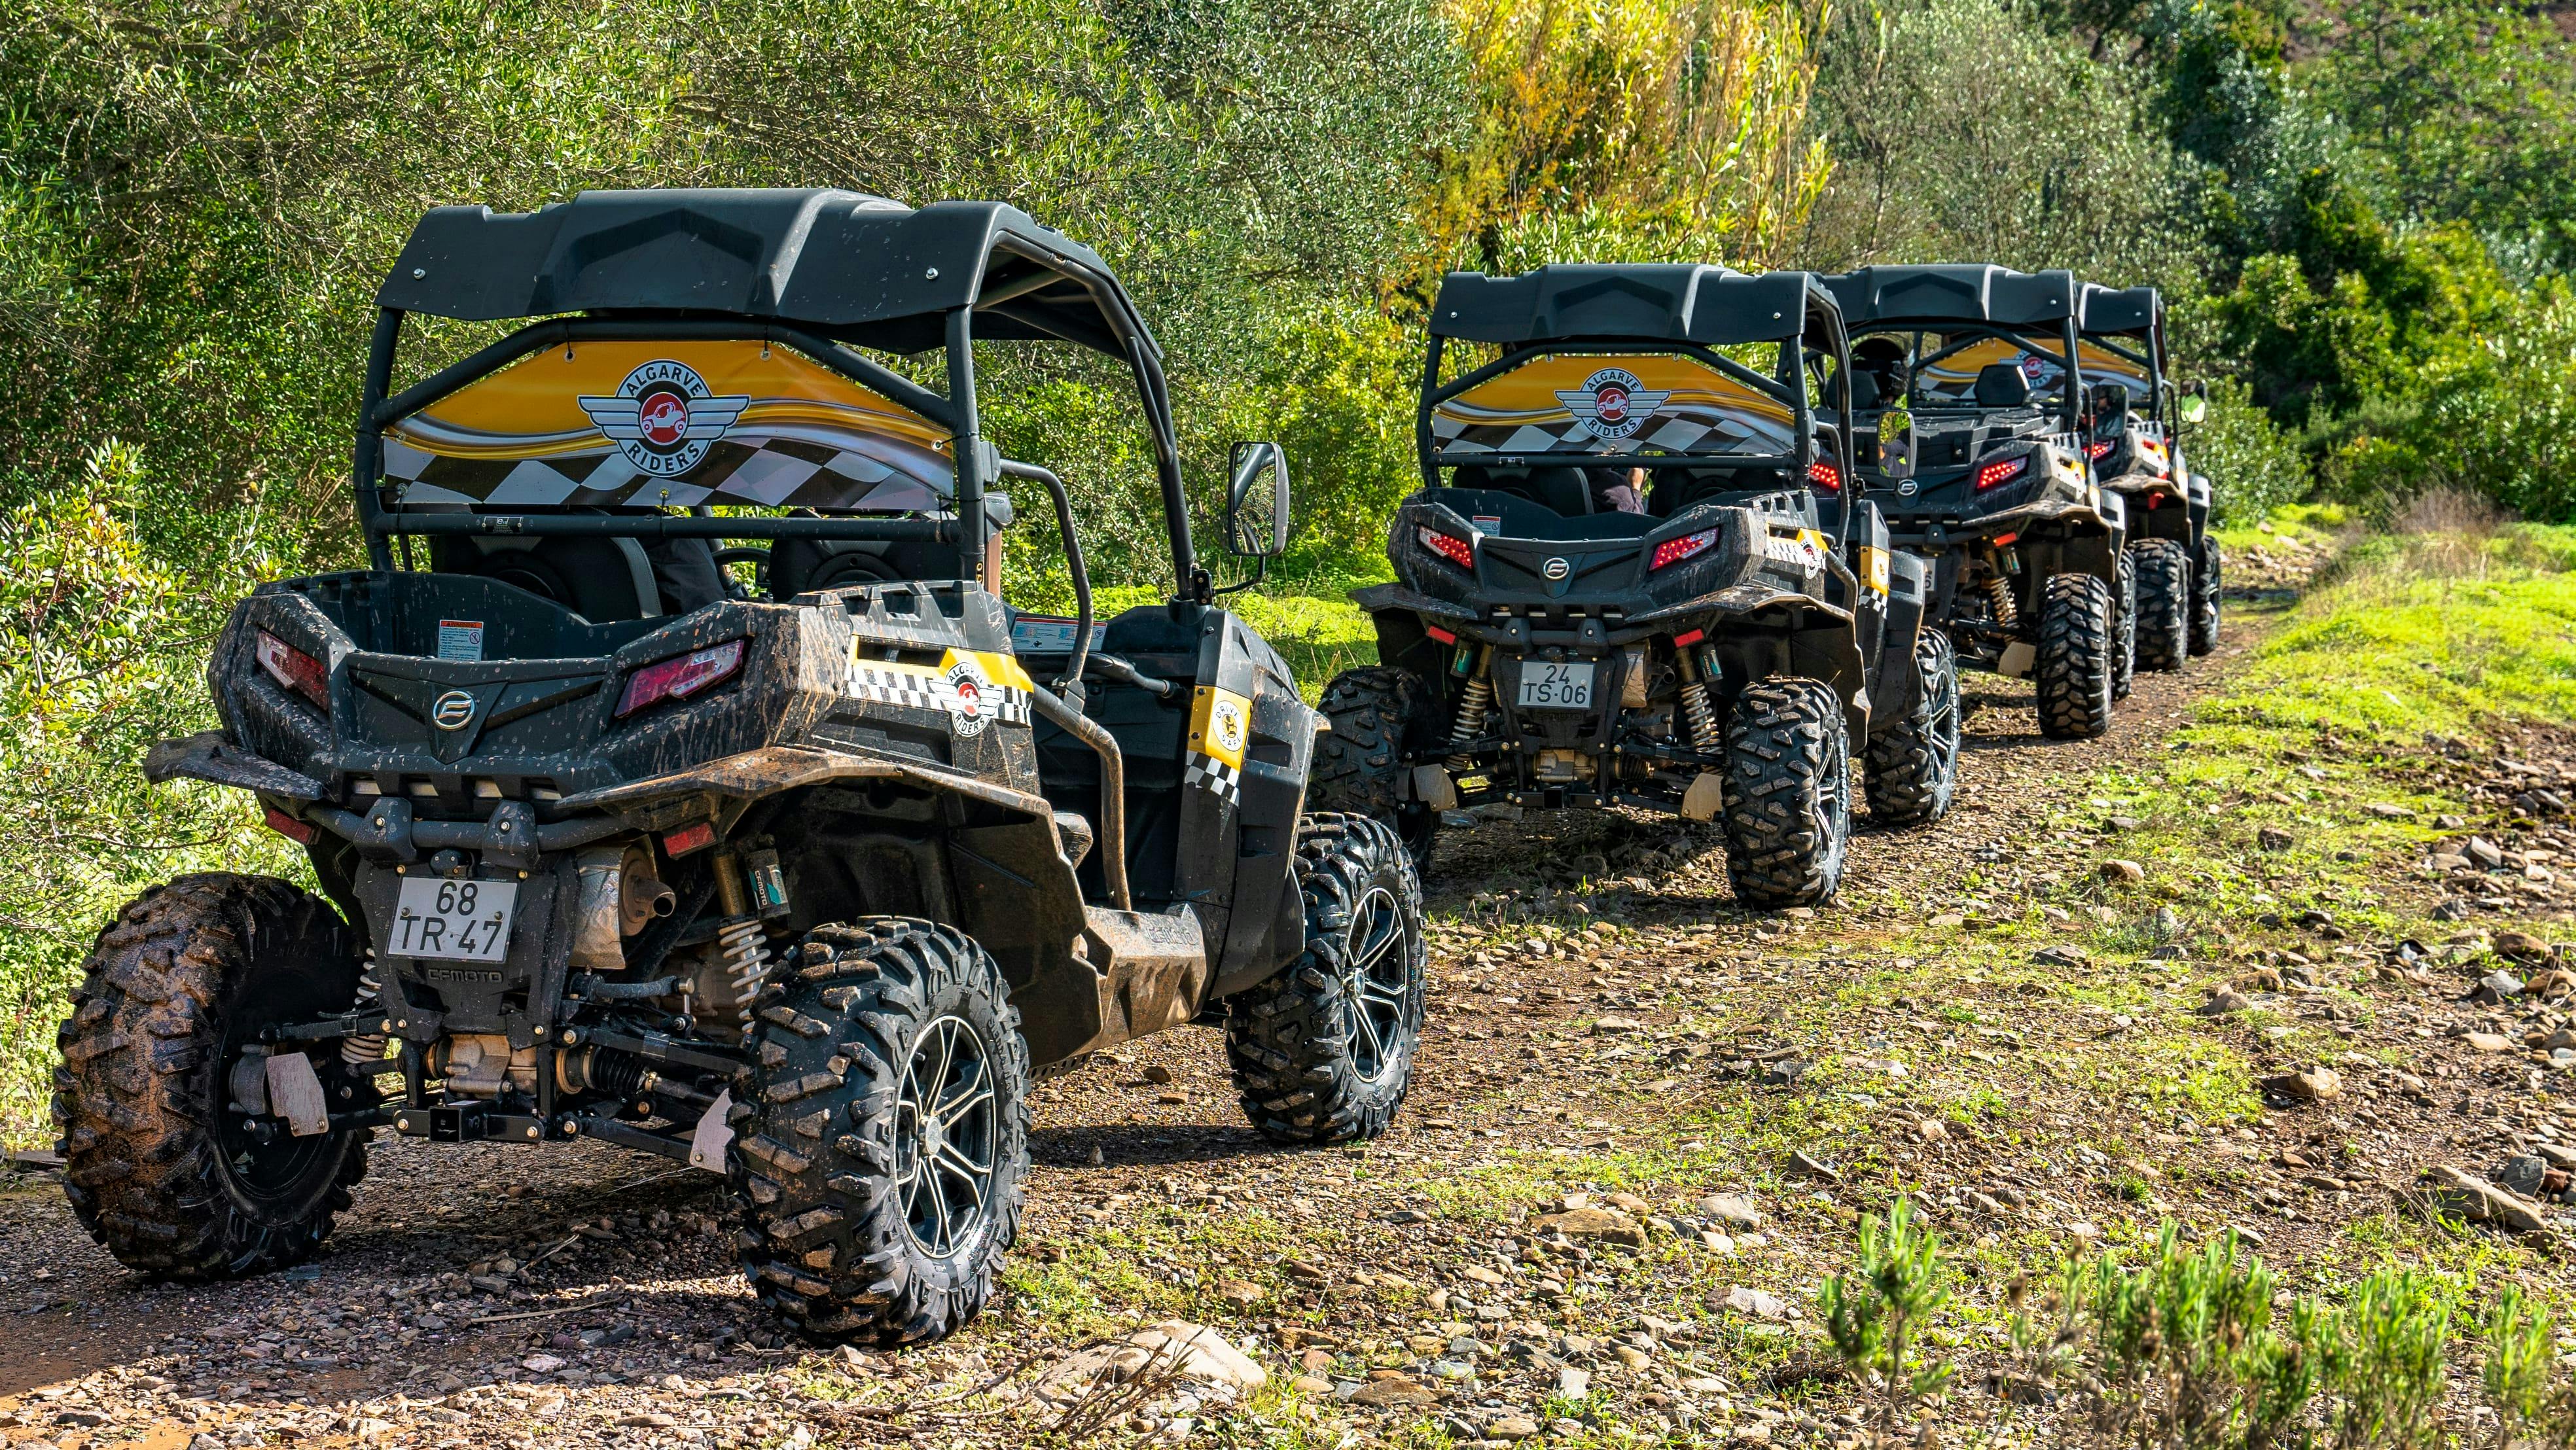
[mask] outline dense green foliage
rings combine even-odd
[[[2532,515],[2565,516],[2575,418],[2576,64],[2547,24],[2460,0],[1873,0],[821,0],[401,0],[249,0],[224,6],[20,0],[0,30],[0,345],[17,365],[0,428],[0,626],[11,636],[0,796],[22,824],[0,852],[0,1133],[36,1132],[36,1079],[69,965],[116,900],[186,864],[294,864],[231,796],[143,789],[132,768],[148,740],[206,724],[197,662],[227,602],[255,580],[353,559],[344,469],[374,284],[413,217],[435,203],[531,207],[584,188],[654,184],[847,186],[903,198],[1002,197],[1095,246],[1120,269],[1166,346],[1192,492],[1203,511],[1229,440],[1278,437],[1297,473],[1300,532],[1259,610],[1319,672],[1369,647],[1346,608],[1299,602],[1381,574],[1384,517],[1409,484],[1418,315],[1440,270],[1585,258],[1722,260],[1741,266],[1984,259],[2162,284],[2176,300],[2182,374],[2212,383],[2196,457],[2238,520],[2318,486],[2381,507],[2439,485],[2477,489]],[[1080,493],[1087,551],[1104,585],[1170,588],[1156,493],[1124,380],[1100,361],[990,347],[987,426],[1009,452],[1055,465]],[[1040,508],[1009,537],[1009,576],[1023,603],[1063,603],[1059,542]],[[433,325],[406,352],[416,373],[487,333]]]

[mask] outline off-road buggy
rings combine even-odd
[[[1855,469],[1863,495],[1883,508],[1895,547],[1929,560],[1933,575],[1927,616],[1969,666],[2034,680],[2041,731],[2060,738],[2098,737],[2108,729],[2114,700],[2126,694],[2131,595],[2123,568],[2124,501],[2096,486],[2081,450],[2076,334],[2079,283],[2066,271],[2025,274],[1994,266],[1873,266],[1826,278],[1851,329],[1855,362]]]
[[[2085,449],[2106,489],[2125,499],[2130,523],[2127,552],[2138,584],[2135,666],[2154,671],[2180,671],[2186,658],[2214,651],[2219,635],[2221,560],[2207,529],[2212,500],[2209,480],[2190,471],[2184,456],[2181,424],[2196,419],[2205,404],[2199,396],[2182,396],[2165,373],[2164,305],[2154,287],[2115,289],[2087,284],[2080,303]]]
[[[1374,618],[1381,664],[1339,675],[1323,698],[1333,728],[1318,747],[1317,799],[1392,820],[1420,856],[1447,810],[1501,802],[1548,809],[1625,805],[1722,822],[1733,889],[1745,904],[1773,908],[1830,898],[1842,871],[1851,809],[1851,753],[1863,754],[1871,812],[1883,822],[1920,823],[1945,813],[1955,786],[1959,696],[1948,650],[1921,630],[1925,572],[1919,560],[1893,555],[1877,507],[1848,493],[1844,417],[1849,360],[1834,300],[1805,272],[1751,276],[1707,266],[1551,266],[1520,277],[1450,274],[1434,306],[1416,433],[1425,487],[1400,505],[1389,532],[1394,581],[1353,593]]]
[[[303,1259],[328,1233],[379,1129],[430,1144],[604,1141],[726,1174],[750,1283],[796,1327],[814,1336],[898,1344],[943,1336],[977,1313],[1018,1223],[1031,1076],[1184,1022],[1222,1025],[1246,1111],[1276,1141],[1316,1144],[1377,1133],[1406,1094],[1424,1002],[1419,886],[1397,838],[1366,817],[1300,814],[1317,729],[1278,653],[1220,608],[1195,552],[1157,345],[1100,259],[1006,205],[895,203],[838,191],[597,192],[527,215],[445,207],[420,222],[382,289],[355,456],[368,568],[266,584],[233,612],[207,671],[224,729],[155,748],[146,774],[240,787],[309,855],[319,896],[272,877],[189,875],[142,896],[100,935],[61,1042],[58,1113],[77,1216],[126,1265],[176,1276],[238,1275]],[[1002,459],[979,432],[974,342],[1073,341],[1131,374],[1156,468],[1179,597],[1095,626],[1066,489],[1046,469]],[[1017,617],[988,586],[1004,478],[1051,495],[1079,608],[1073,620]],[[1242,447],[1227,506],[1236,544],[1265,557],[1286,542],[1286,482],[1273,447]],[[529,323],[461,361],[398,387],[397,347],[407,315]],[[941,353],[909,376],[868,355]]]

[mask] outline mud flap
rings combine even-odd
[[[265,1060],[265,1085],[270,1112],[287,1120],[292,1136],[318,1136],[330,1132],[327,1098],[309,1057],[299,1051],[274,1053]]]
[[[1436,764],[1424,764],[1412,768],[1409,783],[1409,792],[1412,799],[1434,810],[1448,812],[1457,808],[1459,799],[1454,781],[1443,766]]]
[[[724,1174],[726,1170],[727,1151],[734,1135],[728,1120],[731,1103],[730,1089],[721,1090],[699,1119],[692,1132],[687,1162],[689,1167]]]
[[[1722,779],[1720,772],[1703,770],[1686,790],[1681,805],[1681,813],[1688,819],[1703,822],[1714,820],[1722,809],[1723,792]]]
[[[2036,647],[2029,642],[2017,641],[2007,646],[2003,652],[1997,666],[1997,672],[2003,676],[2015,678],[2027,678],[2031,675],[2036,656]]]

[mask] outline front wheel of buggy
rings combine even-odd
[[[1392,830],[1374,818],[1351,814],[1318,814],[1301,822],[1295,864],[1304,910],[1304,952],[1287,970],[1229,999],[1226,1026],[1228,1057],[1245,1112],[1265,1137],[1288,1144],[1329,1144],[1376,1137],[1388,1126],[1410,1087],[1425,1013],[1427,952],[1419,885],[1408,854]]]
[[[1407,758],[1432,742],[1439,728],[1437,694],[1419,674],[1403,668],[1372,666],[1344,670],[1328,683],[1319,705],[1331,728],[1317,740],[1308,793],[1312,810],[1359,813],[1387,822],[1402,841],[1418,873],[1427,871],[1433,839],[1439,823],[1437,811],[1411,798]]]
[[[1736,699],[1727,730],[1722,809],[1729,877],[1736,899],[1747,908],[1770,909],[1816,905],[1831,898],[1838,886],[1847,848],[1851,812],[1848,738],[1842,704],[1828,685],[1809,679],[1771,679],[1750,684]]]
[[[2199,549],[2198,565],[2192,579],[2192,614],[2187,652],[2194,657],[2205,657],[2214,652],[2219,642],[2221,613],[2222,560],[2216,539],[2204,536]]]
[[[744,1270],[754,1292],[810,1339],[891,1347],[938,1340],[974,1319],[990,1296],[996,1264],[1016,1235],[1027,1155],[1029,1063],[1002,971],[977,942],[953,928],[913,919],[884,917],[813,929],[758,998],[752,1062],[736,1087],[728,1173]]]
[[[288,1266],[309,1257],[327,1236],[365,1167],[365,1129],[298,1135],[268,1111],[265,1029],[346,1012],[356,998],[362,970],[355,936],[326,901],[277,878],[208,872],[179,878],[132,901],[96,940],[70,1017],[59,1030],[54,1107],[64,1158],[65,1192],[78,1220],[118,1261],[134,1269],[188,1280],[228,1277]],[[353,1096],[367,1087],[343,1079],[337,1051],[314,1050],[316,1078]]]
[[[2092,574],[2066,573],[2051,576],[2043,584],[2038,648],[2033,668],[2041,733],[2051,738],[2078,739],[2099,737],[2108,731],[2112,714],[2116,623],[2112,585]]]
[[[2139,668],[2162,672],[2182,670],[2189,643],[2192,563],[2187,545],[2171,539],[2150,539],[2131,545],[2128,551],[2136,566],[2138,611],[2136,657]]]
[[[1927,626],[1918,633],[1914,661],[1919,682],[1912,711],[1870,741],[1866,753],[1866,792],[1872,819],[1883,825],[1927,824],[1945,816],[1955,795],[1961,727],[1961,702],[1955,650],[1944,632]]]

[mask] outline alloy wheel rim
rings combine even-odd
[[[924,1252],[939,1258],[954,1256],[974,1241],[989,1218],[999,1132],[999,1113],[993,1081],[993,1057],[978,1031],[962,1018],[948,1014],[932,1021],[918,1034],[902,1080],[896,1108],[897,1182],[908,1231]]]
[[[1374,1082],[1385,1076],[1396,1062],[1411,1015],[1411,955],[1403,912],[1393,892],[1382,886],[1371,886],[1353,910],[1343,973],[1343,1024],[1357,1072],[1363,1079]]]

